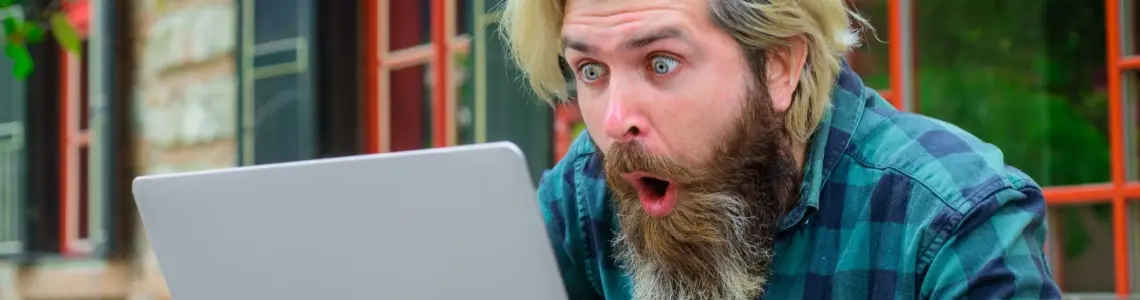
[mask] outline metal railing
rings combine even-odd
[[[23,166],[24,132],[23,123],[17,122],[0,123],[0,255],[17,254],[23,250],[22,227],[22,192],[24,167]]]

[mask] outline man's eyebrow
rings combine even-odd
[[[649,32],[649,33],[627,40],[624,45],[625,49],[630,50],[644,47],[654,43],[660,40],[677,38],[684,39],[684,33],[679,29],[675,27],[666,27],[661,29]]]
[[[575,40],[568,38],[564,37],[562,41],[565,48],[572,49],[582,53],[589,54],[594,51],[594,47],[584,42]]]
[[[679,29],[675,27],[665,27],[627,40],[623,45],[624,49],[631,50],[647,46],[661,40],[678,38],[690,42],[685,38],[685,34]],[[565,37],[562,40],[565,49],[571,49],[582,53],[591,54],[597,48],[585,42]]]

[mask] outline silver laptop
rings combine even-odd
[[[535,192],[521,151],[512,143],[497,143],[248,167],[206,172],[139,177],[132,186],[143,223],[174,300],[264,299],[280,300],[291,299],[567,299],[535,197]]]

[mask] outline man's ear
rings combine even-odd
[[[773,102],[773,109],[777,112],[784,112],[790,107],[794,93],[798,87],[807,58],[807,44],[804,36],[796,36],[788,39],[785,46],[774,49],[767,54],[766,73],[768,77],[768,90]]]

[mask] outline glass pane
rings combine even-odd
[[[0,124],[16,121],[23,122],[24,118],[24,81],[17,79],[12,75],[13,65],[12,60],[6,56],[0,59]],[[0,39],[0,47],[4,47],[3,39]]]
[[[458,135],[457,140],[457,144],[470,144],[476,142],[476,121],[475,117],[476,111],[474,95],[475,91],[474,72],[474,42],[469,52],[458,52],[453,55],[453,65],[455,71],[451,73],[455,78],[451,78],[455,87],[457,106],[454,115]]]
[[[297,37],[301,32],[301,22],[284,22],[281,20],[297,20],[301,13],[307,10],[301,6],[308,6],[309,4],[302,0],[249,0],[254,2],[254,43],[257,44]]]
[[[2,127],[0,131],[0,256],[17,253],[22,250],[23,230],[23,218],[24,174],[24,165],[22,136],[14,132],[3,132],[11,131],[11,127]]]
[[[1140,5],[1137,5],[1136,1],[1120,1],[1122,6],[1121,9],[1122,13],[1121,28],[1121,32],[1123,39],[1122,43],[1124,48],[1123,54],[1132,55],[1138,54],[1137,48],[1140,48],[1140,21],[1136,20],[1140,17]]]
[[[78,220],[73,220],[69,222],[77,222],[78,227],[78,231],[77,235],[79,239],[85,239],[89,238],[91,233],[90,222],[91,197],[88,177],[90,165],[90,154],[89,147],[85,146],[79,148],[78,177],[78,200],[79,204],[78,211]]]
[[[487,141],[510,141],[516,144],[525,154],[534,183],[542,173],[553,165],[553,108],[542,103],[533,96],[533,92],[519,82],[521,71],[508,61],[504,44],[494,32],[500,28],[496,25],[489,25],[486,30],[489,34],[485,35],[487,40],[486,71],[480,75],[486,77],[487,91]]]
[[[399,50],[419,45],[430,42],[430,14],[428,1],[390,1],[389,6],[389,16],[380,16],[387,19],[389,23],[389,51]]]
[[[1140,203],[1134,198],[1132,199],[1127,199],[1126,231],[1127,237],[1127,241],[1130,269],[1133,275],[1130,278],[1132,282],[1132,293],[1137,292],[1135,287],[1140,287],[1140,279],[1135,271],[1140,270],[1140,260],[1137,259],[1140,255],[1140,219],[1136,219],[1140,214]]]
[[[1125,129],[1126,140],[1128,152],[1128,165],[1127,174],[1128,180],[1135,181],[1140,179],[1140,73],[1134,71],[1121,74],[1122,86],[1124,90],[1121,94],[1125,102],[1124,113],[1126,125]]]
[[[458,10],[456,13],[456,34],[461,35],[465,34],[469,35],[473,35],[472,27],[474,16],[474,0],[458,0],[456,7]]]
[[[256,80],[253,85],[255,106],[254,121],[255,134],[254,139],[254,164],[266,164],[301,160],[313,158],[315,147],[313,136],[315,129],[311,120],[306,115],[312,114],[311,109],[306,109],[302,102],[306,100],[298,82],[300,74],[293,74]]]
[[[90,111],[89,103],[90,95],[89,80],[88,76],[90,71],[91,57],[88,43],[85,39],[82,43],[80,56],[76,61],[79,65],[79,75],[80,80],[79,103],[77,103],[79,122],[78,127],[79,125],[80,130],[88,130],[90,123]]]
[[[391,71],[389,90],[390,88],[389,114],[391,130],[390,135],[391,151],[399,151],[420,149],[430,145],[430,124],[428,118],[429,111],[427,90],[425,86],[425,77],[427,73],[427,65],[417,65],[417,66]]]
[[[255,56],[251,58],[254,69],[252,81],[254,112],[254,150],[253,164],[263,164],[302,160],[315,158],[317,149],[317,133],[316,112],[314,100],[313,51],[301,51],[301,47],[313,47],[312,29],[313,15],[313,0],[291,0],[279,3],[262,0],[254,2],[254,38],[258,44]],[[299,37],[305,41],[305,45],[266,43]],[[290,22],[279,22],[282,20],[294,20]]]
[[[449,74],[450,87],[456,102],[456,106],[450,117],[454,119],[457,144],[470,144],[475,142],[475,120],[474,85],[472,74],[474,66],[467,52],[453,52],[451,58],[452,70]],[[419,67],[424,69],[423,84],[423,106],[422,127],[426,130],[423,136],[425,149],[434,146],[434,139],[432,131],[435,127],[433,123],[435,86],[436,87],[435,66],[432,62]]]
[[[1007,163],[1026,172],[1043,186],[1107,182],[1110,178],[1106,94],[1103,15],[1072,12],[1101,11],[1104,1],[1018,1],[956,0],[915,1],[917,95],[922,113],[955,124],[1002,149]]]
[[[882,90],[890,88],[889,83],[889,19],[887,7],[887,0],[852,0],[855,8],[864,17],[868,19],[874,30],[864,29],[863,45],[857,49],[848,57],[848,61],[856,72],[861,76],[867,86]]]
[[[24,214],[22,214],[26,192],[24,187],[26,183],[25,164],[26,160],[24,130],[25,113],[24,109],[25,103],[24,82],[12,76],[12,61],[6,57],[0,59],[0,255],[16,254],[22,251]],[[3,39],[0,39],[0,46],[4,45]]]
[[[1051,237],[1058,239],[1050,242],[1059,253],[1051,253],[1051,268],[1060,281],[1062,290],[1067,293],[1096,293],[1113,292],[1115,283],[1113,243],[1112,239],[1113,229],[1111,223],[1111,207],[1106,204],[1066,206],[1049,210]]]

